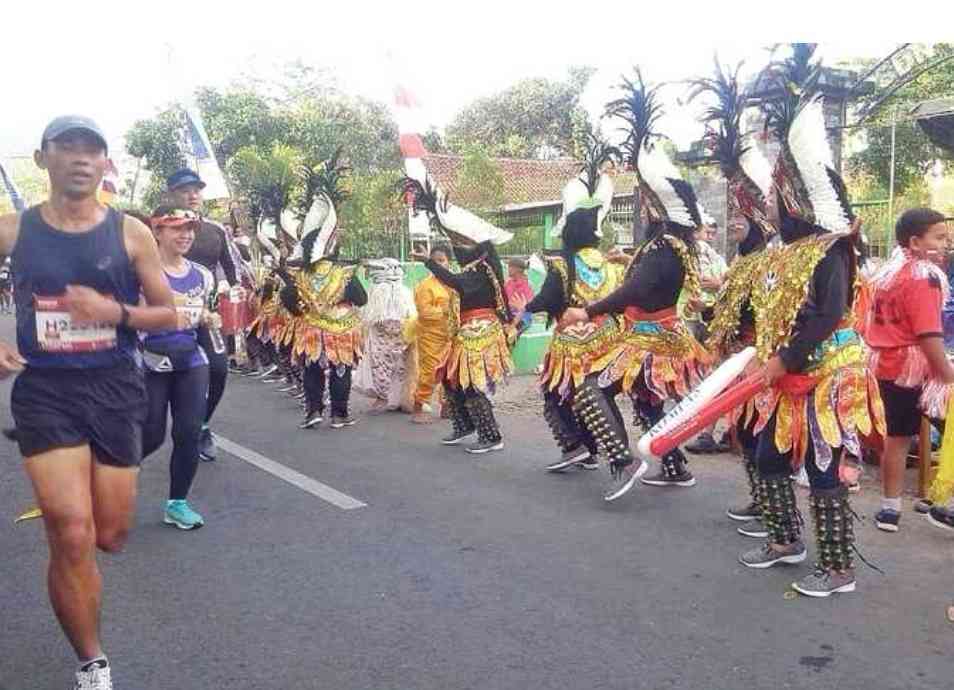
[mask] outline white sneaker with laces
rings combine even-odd
[[[74,686],[74,690],[112,690],[111,676],[109,664],[105,662],[106,665],[101,666],[97,663],[93,663],[85,670],[77,671],[75,675],[76,681]]]

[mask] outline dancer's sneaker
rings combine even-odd
[[[658,472],[648,477],[642,477],[640,481],[645,484],[655,486],[667,486],[690,487],[695,485],[696,481],[694,477],[688,469],[684,469],[680,472],[676,473],[667,471],[665,467],[661,466]]]
[[[739,556],[740,563],[749,568],[764,569],[779,564],[795,564],[803,562],[807,556],[807,550],[803,542],[798,541],[782,550],[777,550],[768,543],[763,544],[760,548],[745,552]]]
[[[742,522],[751,521],[757,519],[761,516],[761,511],[758,505],[754,502],[750,502],[746,505],[727,509],[726,514],[730,519]]]
[[[442,445],[457,445],[462,441],[468,438],[476,433],[476,429],[471,429],[470,431],[458,432],[454,431],[449,435],[440,440]]]
[[[599,469],[599,463],[597,458],[591,456],[586,459],[577,462],[575,466],[579,469],[593,471]]]
[[[164,519],[165,524],[173,525],[183,530],[192,530],[200,528],[204,525],[204,521],[201,515],[192,509],[186,500],[169,500],[166,504]]]
[[[467,453],[474,454],[482,454],[490,452],[502,450],[504,446],[502,439],[494,441],[490,440],[486,441],[481,441],[479,440],[469,445],[465,449]]]
[[[97,659],[83,666],[75,675],[75,683],[72,690],[112,690],[110,667],[106,659]]]
[[[610,481],[603,496],[605,502],[611,502],[620,498],[631,490],[637,479],[641,478],[649,468],[648,463],[641,459],[637,459],[622,468],[617,468],[611,462],[610,467],[611,476]]]
[[[333,416],[330,426],[334,429],[339,429],[345,427],[352,426],[357,423],[357,419],[350,415],[342,417],[338,416]]]
[[[714,454],[722,452],[721,446],[717,443],[711,433],[703,432],[697,438],[695,442],[689,445],[685,446],[685,450],[693,454]]]
[[[854,592],[856,588],[854,569],[850,569],[843,572],[827,571],[816,567],[814,572],[793,583],[791,588],[804,595],[814,597],[827,597],[836,593]]]
[[[737,532],[741,535],[748,537],[761,539],[768,538],[769,534],[768,530],[759,517],[738,527]]]
[[[545,469],[549,472],[559,472],[590,458],[590,451],[584,446],[580,446],[572,450],[563,452],[560,459],[548,464]]]
[[[259,378],[264,379],[271,376],[273,374],[278,371],[278,365],[272,364],[262,369],[260,373],[258,374]]]
[[[308,429],[313,427],[322,423],[323,419],[323,413],[319,409],[306,413],[306,414],[303,420],[299,425],[299,429]]]

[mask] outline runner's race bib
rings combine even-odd
[[[115,348],[117,343],[117,334],[115,325],[103,323],[79,326],[73,324],[63,297],[41,297],[34,295],[37,341],[41,350],[48,352],[94,352]]]

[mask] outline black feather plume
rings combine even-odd
[[[349,166],[340,163],[342,148],[338,147],[329,159],[317,165],[306,165],[302,167],[301,174],[304,185],[304,191],[299,202],[295,207],[295,213],[299,220],[303,220],[306,216],[318,194],[324,193],[336,207],[348,198],[349,194],[344,187],[344,180],[351,170]]]
[[[616,162],[622,160],[622,152],[618,147],[612,146],[593,133],[588,131],[586,138],[584,150],[583,164],[580,171],[585,174],[585,184],[590,196],[594,195],[599,181],[602,167],[606,162]]]
[[[639,69],[635,67],[635,81],[624,77],[618,87],[625,95],[606,104],[606,115],[622,118],[628,125],[628,135],[622,147],[632,168],[636,168],[640,152],[649,140],[657,136],[652,129],[662,114],[662,106],[657,101],[658,85],[648,89]]]
[[[758,80],[762,89],[767,90],[770,94],[759,104],[765,115],[765,129],[772,132],[781,140],[785,140],[791,125],[800,111],[816,93],[821,74],[821,63],[812,61],[817,44],[809,43],[792,43],[792,56],[786,59],[771,62],[763,71]]]
[[[706,108],[701,118],[706,126],[705,138],[710,152],[708,158],[713,162],[719,164],[724,175],[729,179],[739,170],[740,160],[746,151],[742,129],[742,118],[749,95],[740,87],[738,76],[742,63],[736,66],[734,72],[725,71],[716,58],[714,77],[692,80],[692,89],[687,100],[691,101],[705,93],[715,96],[716,104]]]

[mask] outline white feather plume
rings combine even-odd
[[[290,237],[299,237],[299,233],[302,227],[302,223],[291,209],[286,208],[282,212],[280,218],[280,224],[283,231]]]
[[[754,143],[749,145],[739,159],[739,164],[743,172],[757,187],[765,199],[769,198],[772,188],[772,166]]]
[[[445,195],[438,190],[438,201],[436,205],[436,209],[439,222],[445,227],[455,233],[463,236],[478,244],[485,241],[489,241],[496,245],[504,244],[513,238],[513,234],[495,226],[467,210],[448,201]]]
[[[596,232],[596,236],[602,238],[602,226],[604,220],[610,212],[612,208],[614,193],[614,186],[612,180],[609,175],[601,172],[594,195],[601,203],[600,209],[598,213],[598,219]]]
[[[561,237],[566,221],[566,216],[578,207],[580,203],[586,199],[589,195],[585,184],[581,176],[576,176],[569,181],[564,187],[562,191],[562,215],[558,221],[551,230],[551,237],[557,238]]]
[[[820,97],[805,105],[790,126],[788,137],[788,146],[806,189],[815,218],[815,224],[831,232],[842,232],[850,230],[851,223],[843,208],[836,191],[828,174],[828,169],[834,169],[832,152],[827,139],[822,103]]]
[[[683,179],[660,145],[651,145],[644,148],[638,157],[637,168],[640,178],[656,195],[664,206],[668,220],[687,227],[694,227],[696,222],[680,196],[676,192],[669,180],[674,179]]]

